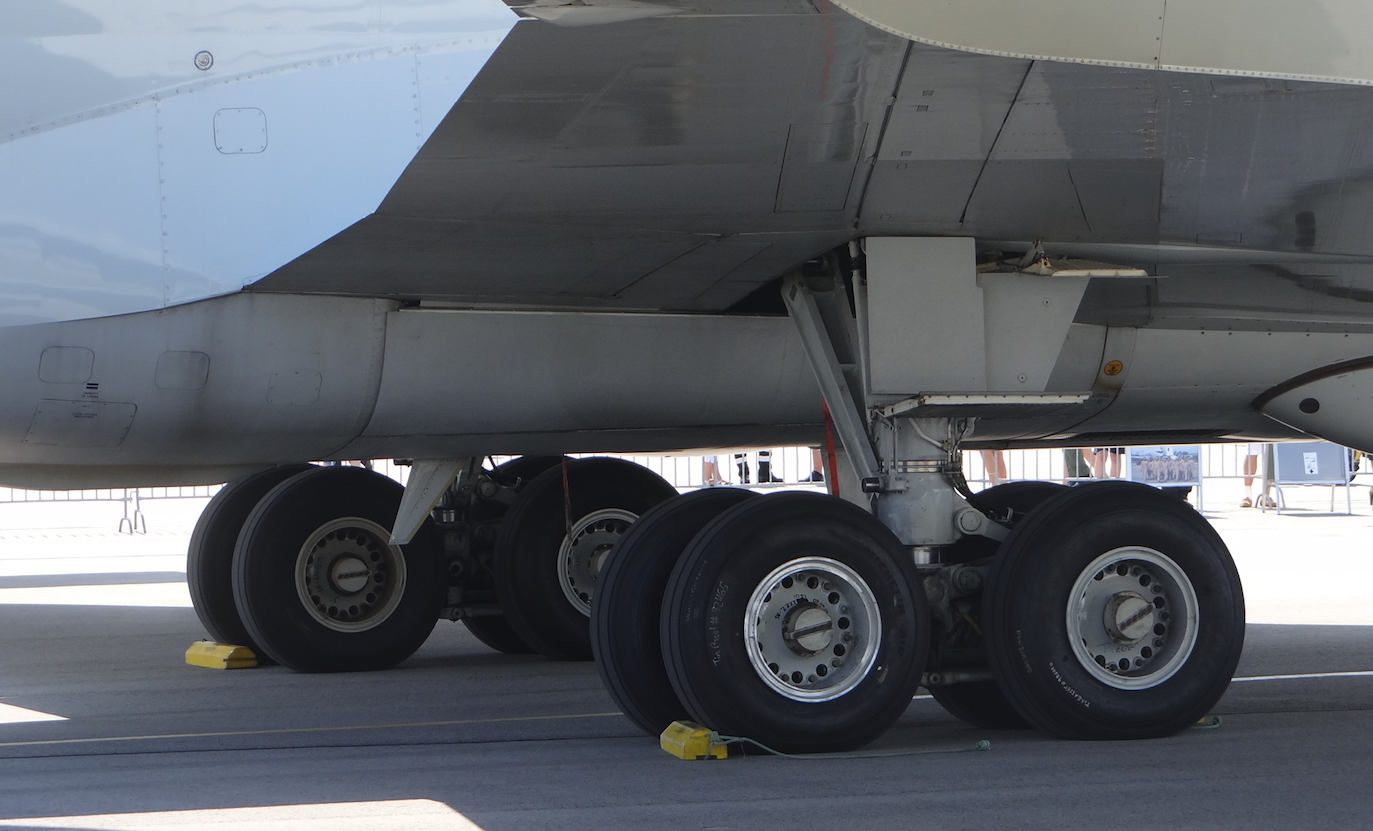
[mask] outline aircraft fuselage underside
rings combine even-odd
[[[125,316],[0,329],[5,397],[0,403],[0,482],[49,487],[212,482],[239,471],[306,459],[427,458],[579,452],[662,452],[704,447],[818,443],[821,435],[820,395],[791,321],[780,316],[601,312],[509,311],[408,307],[382,300],[249,293]],[[1300,435],[1287,425],[1368,447],[1354,401],[1335,400],[1315,414],[1288,407],[1278,423],[1254,408],[1256,399],[1293,378],[1373,354],[1373,328],[1350,313],[1263,311],[1263,294],[1227,297],[1208,283],[1193,291],[1176,278],[1048,278],[1022,273],[974,273],[969,240],[963,265],[948,276],[902,273],[875,316],[879,356],[906,372],[880,399],[889,403],[908,393],[1090,393],[1088,400],[1045,410],[981,409],[967,446],[1098,445],[1121,441],[1187,441]]]

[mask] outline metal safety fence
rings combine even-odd
[[[581,458],[592,455],[611,456],[637,463],[659,474],[680,491],[716,485],[764,490],[781,489],[823,490],[826,486],[820,478],[821,461],[819,450],[808,446],[718,451],[714,454],[574,454],[568,458]],[[1055,448],[1045,449],[965,452],[963,467],[968,483],[975,491],[1005,481],[1036,480],[1068,484],[1098,478],[1090,448]],[[140,504],[147,501],[212,498],[223,485],[186,486],[60,490],[40,490],[0,487],[0,506],[44,503],[123,502],[119,531],[144,534],[148,527]],[[1198,458],[1200,484],[1192,498],[1200,509],[1205,494],[1240,493],[1247,486],[1243,480],[1263,479],[1264,473],[1253,464],[1259,445],[1233,444],[1200,445]],[[390,459],[346,464],[365,465],[404,484],[411,468]],[[1099,465],[1106,478],[1129,478],[1128,454],[1121,454],[1117,464],[1105,453]],[[498,464],[514,457],[493,456],[488,463]],[[1373,479],[1372,469],[1365,471],[1365,477]]]

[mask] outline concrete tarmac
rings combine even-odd
[[[906,755],[801,760],[751,755],[714,763],[676,761],[616,712],[592,665],[496,654],[471,638],[460,624],[441,622],[420,652],[395,670],[370,674],[301,675],[276,667],[221,672],[186,666],[181,654],[203,632],[193,612],[166,586],[177,587],[187,522],[148,515],[153,534],[131,540],[108,527],[0,530],[0,828],[80,828],[579,829],[930,828],[945,829],[1366,828],[1373,824],[1373,624],[1367,554],[1373,515],[1330,516],[1310,507],[1289,517],[1235,510],[1211,515],[1232,548],[1255,601],[1238,678],[1216,709],[1223,726],[1147,742],[1067,742],[1033,731],[983,731],[961,725],[925,696],[916,698],[896,728],[865,751]],[[41,602],[3,592],[29,589],[49,590]],[[969,751],[982,738],[993,744],[989,751]]]

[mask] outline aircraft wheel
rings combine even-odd
[[[187,584],[195,611],[212,640],[222,643],[246,646],[258,654],[259,662],[270,662],[270,658],[261,653],[248,634],[234,601],[232,572],[234,547],[247,517],[265,494],[286,479],[309,469],[310,465],[300,464],[277,467],[255,473],[226,485],[208,503],[198,519],[188,546],[187,567]]]
[[[597,667],[606,688],[626,716],[651,735],[657,735],[672,722],[689,714],[678,698],[665,668],[660,633],[662,599],[674,566],[695,535],[724,511],[756,495],[747,490],[728,488],[706,488],[668,500],[646,511],[609,553],[596,584],[590,620],[592,645]]]
[[[1129,483],[1103,483],[1069,490],[1047,501],[1011,533],[992,568],[983,602],[990,665],[1005,695],[1032,724],[1063,737],[1084,739],[1137,739],[1171,735],[1198,721],[1225,692],[1244,646],[1244,602],[1239,577],[1225,545],[1208,523],[1190,506],[1147,486]]]
[[[661,625],[666,666],[676,692],[696,721],[726,734],[747,736],[781,752],[831,752],[861,747],[889,728],[907,708],[925,667],[929,646],[929,613],[920,578],[907,551],[887,528],[862,509],[831,496],[792,492],[747,501],[725,512],[696,536],[676,566],[667,589]]]
[[[533,654],[537,651],[523,640],[504,614],[465,618],[462,622],[474,637],[492,649],[507,654]],[[555,456],[523,456],[496,466],[490,475],[499,481],[513,485],[515,479],[531,480],[544,471],[559,464],[561,459]],[[494,591],[494,577],[488,569],[472,577],[469,583],[469,587]],[[481,520],[502,516],[506,511],[506,505],[494,502],[483,503]]]
[[[588,660],[592,658],[589,627],[592,595],[604,558],[642,512],[678,494],[663,478],[639,465],[618,459],[595,458],[569,461],[565,504],[562,465],[543,472],[523,489],[503,519],[497,538],[493,560],[496,593],[508,620],[523,640],[545,656],[561,660]]]
[[[392,546],[387,541],[404,491],[399,484],[379,474],[355,467],[314,468],[288,479],[266,495],[248,517],[235,549],[233,583],[235,598],[250,636],[270,657],[285,666],[302,671],[356,671],[388,668],[410,656],[427,638],[447,597],[440,546],[431,523],[426,523],[408,546]]]
[[[930,694],[947,712],[968,724],[985,729],[1027,729],[1033,727],[1006,698],[995,680],[987,680],[930,687]],[[1016,523],[1020,521],[1040,504],[1066,490],[1065,486],[1049,482],[1033,481],[1018,481],[1000,485],[981,491],[976,495],[978,504],[1001,514],[1008,509],[1014,511]],[[950,562],[971,562],[996,556],[999,543],[987,537],[969,536],[961,539],[951,547]],[[982,619],[980,596],[969,614],[974,621]],[[981,644],[982,638],[976,635],[976,643]]]

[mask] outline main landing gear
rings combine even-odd
[[[538,652],[561,660],[590,658],[589,608],[605,554],[641,513],[677,493],[664,479],[637,465],[613,459],[584,459],[561,464],[560,457],[524,457],[486,471],[470,459],[408,543],[394,544],[391,530],[401,509],[402,487],[388,478],[360,468],[295,465],[264,471],[224,487],[201,515],[188,550],[188,582],[197,613],[214,640],[251,646],[262,659],[304,671],[351,671],[387,668],[409,657],[428,636],[440,615],[463,621],[480,641],[508,654]]]
[[[1122,739],[1167,736],[1199,720],[1223,695],[1241,653],[1244,624],[1242,591],[1229,553],[1205,520],[1184,503],[1143,485],[1112,483],[1070,488],[1044,483],[1017,483],[983,493],[988,508],[1014,528],[1002,543],[970,536],[947,548],[948,562],[917,566],[908,548],[870,514],[843,500],[814,494],[786,493],[760,497],[719,488],[678,497],[648,513],[611,553],[593,605],[592,622],[597,663],[608,690],[631,720],[651,735],[683,717],[788,752],[825,752],[857,748],[881,734],[901,715],[922,680],[951,715],[988,729],[1036,727],[1070,739]]]
[[[1117,482],[1071,488],[1045,483],[1014,483],[973,495],[962,479],[960,442],[972,429],[975,413],[1002,406],[1031,412],[1046,402],[1033,396],[915,396],[859,408],[852,360],[842,360],[847,337],[829,337],[833,321],[845,321],[850,306],[837,279],[815,289],[792,277],[783,291],[834,420],[851,471],[833,471],[850,501],[804,492],[752,497],[717,489],[675,498],[648,512],[609,554],[592,608],[593,642],[600,671],[610,693],[634,722],[653,735],[684,716],[723,733],[746,736],[785,753],[856,749],[895,723],[922,682],[954,716],[983,728],[1036,728],[1075,739],[1134,739],[1170,735],[1199,720],[1223,695],[1243,648],[1244,610],[1239,576],[1221,539],[1190,506],[1145,485]]]
[[[213,640],[250,646],[261,659],[306,672],[386,668],[408,657],[431,632],[443,601],[440,550],[431,529],[403,548],[386,543],[402,488],[387,478],[362,469],[289,465],[257,473],[224,487],[205,508],[194,530],[188,552],[187,580],[196,612]]]

